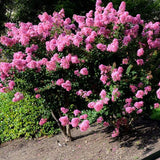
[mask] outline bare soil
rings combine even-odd
[[[94,124],[85,132],[80,132],[79,129],[72,129],[72,134],[75,139],[74,141],[66,143],[63,142],[63,138],[61,134],[50,137],[43,137],[38,139],[26,140],[24,138],[15,140],[13,141],[4,143],[0,145],[0,160],[139,160],[144,158],[151,154],[160,150],[160,122],[152,120],[143,120],[136,121],[135,127],[131,130],[126,131],[121,133],[121,135],[117,138],[111,138],[111,129],[103,127],[99,125]]]

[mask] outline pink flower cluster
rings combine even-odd
[[[14,94],[14,99],[13,97],[12,101],[15,102],[19,101],[24,98],[23,94],[19,92],[17,92]]]
[[[77,95],[83,97],[81,98],[85,98],[91,95],[92,93],[92,91],[91,90],[87,91],[83,91],[81,88],[80,90],[76,92]]]
[[[40,123],[39,121],[39,125],[42,125],[46,123],[47,122],[47,118],[41,118]]]
[[[71,82],[68,80],[67,79],[65,83],[63,78],[60,78],[62,79],[59,79],[56,81],[56,85],[61,86],[65,89],[67,90],[65,91],[70,91],[71,89]]]

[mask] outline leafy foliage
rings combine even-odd
[[[21,101],[16,103],[12,102],[12,99],[14,92],[10,92],[6,94],[0,94],[0,100],[1,98],[0,107],[0,142],[3,142],[15,139],[21,137],[29,138],[40,137],[46,135],[52,135],[58,133],[59,131],[56,126],[49,113],[45,111],[43,104],[43,100],[41,99],[37,100],[33,97],[27,94],[24,94],[25,98],[25,99]],[[43,115],[48,118],[48,122],[46,123],[42,126],[38,125],[40,120],[42,115]]]

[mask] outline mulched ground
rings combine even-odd
[[[79,129],[73,129],[72,134],[75,139],[74,141],[67,143],[63,143],[63,138],[61,134],[49,138],[47,137],[43,137],[39,139],[29,140],[25,140],[24,138],[5,143],[0,145],[0,160],[140,160],[157,151],[160,150],[160,122],[152,120],[141,119],[137,121],[133,130],[129,130],[121,134],[119,138],[115,139],[111,138],[111,130],[101,126],[97,125],[93,125],[85,132],[80,132]]]

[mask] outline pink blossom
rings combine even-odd
[[[118,50],[118,46],[119,48],[118,44],[119,46],[118,39],[114,39],[112,43],[108,45],[107,50],[107,51],[112,52],[117,52]]]
[[[131,91],[134,93],[138,88],[134,85],[130,85]]]
[[[133,107],[127,107],[126,106],[125,111],[130,114],[131,113],[136,109]]]
[[[71,83],[68,79],[66,82],[61,84],[61,86],[65,89],[67,90],[65,91],[70,91],[71,89]]]
[[[46,69],[50,71],[56,71],[56,65],[55,61],[49,61],[47,62],[46,63]]]
[[[37,64],[36,61],[32,60],[27,64],[28,69],[29,68],[32,69],[36,68]]]
[[[62,107],[60,109],[65,115],[69,110],[69,109]]]
[[[137,97],[135,98],[139,98],[143,99],[144,91],[142,90],[138,90],[135,96]]]
[[[75,112],[73,112],[75,116],[76,116],[82,112],[77,109],[75,110],[73,111]]]
[[[88,120],[84,120],[79,126],[80,127],[80,131],[83,132],[87,130],[90,126],[89,125],[89,121]]]
[[[106,50],[106,45],[105,45],[101,43],[97,44],[96,46],[99,50],[104,51]]]
[[[144,53],[144,52],[143,48],[139,48],[141,49],[138,49],[137,54],[138,57],[142,56]]]
[[[59,120],[60,121],[62,126],[67,126],[65,125],[69,124],[69,120],[67,116],[62,116],[64,117],[60,117]]]
[[[149,91],[150,93],[151,89],[152,91],[151,86],[147,86],[143,89],[145,89],[144,93],[147,95]]]
[[[154,103],[154,109],[159,108],[160,106],[160,104],[158,103]]]
[[[108,104],[108,101],[111,100],[107,97],[106,97],[102,99],[102,101],[104,104]]]
[[[136,60],[137,64],[138,65],[143,65],[144,63],[143,59],[138,59]]]
[[[122,64],[128,64],[129,59],[128,58],[124,58],[122,61]]]
[[[41,97],[41,95],[40,94],[36,94],[36,96],[35,96],[37,99]]]
[[[109,123],[105,121],[103,124],[104,127],[108,127],[109,125]]]
[[[95,105],[94,104],[94,108],[98,113],[103,107],[103,102],[101,101],[97,101]]]
[[[15,82],[14,81],[10,81],[9,84],[9,89],[12,90],[13,90],[14,86],[15,86]]]
[[[106,75],[101,75],[100,79],[104,85],[105,84],[106,84],[107,79],[108,81],[108,76]]]
[[[80,74],[84,75],[88,75],[88,71],[87,68],[83,68],[80,70]]]
[[[39,90],[38,88],[34,88],[34,90],[35,92]]]
[[[100,93],[100,95],[102,99],[106,97],[106,91],[103,89]]]
[[[119,134],[119,129],[117,128],[116,127],[112,134],[112,136],[113,138],[118,136]]]
[[[132,102],[132,98],[126,98],[125,101],[127,103],[131,103]]]
[[[100,116],[97,120],[97,123],[101,123],[103,120],[102,116],[101,118]]]
[[[43,119],[45,118],[41,118],[40,123],[39,121],[39,125],[42,125],[46,123],[47,122],[47,118]]]
[[[114,88],[112,92],[112,101],[115,102],[115,101],[121,94],[118,90],[118,88]]]
[[[17,92],[14,94],[14,99],[13,97],[12,101],[15,102],[19,101],[24,98],[23,94],[19,92]]]
[[[112,78],[114,82],[122,80],[121,79],[122,75],[119,71],[115,70],[114,69],[111,75]]]
[[[71,58],[71,62],[75,64],[80,63],[80,62],[77,56],[72,56]]]
[[[89,53],[90,49],[92,49],[93,48],[91,44],[89,43],[87,44],[86,45],[86,51],[88,51]]]
[[[141,110],[140,108],[139,111],[138,109],[136,113],[139,114],[143,112],[142,108]]]
[[[72,118],[71,123],[69,123],[73,126],[71,127],[77,127],[80,121],[80,119],[78,118]]]
[[[141,81],[138,85],[139,88],[143,87],[143,83]]]
[[[88,108],[94,108],[94,107],[96,103],[95,102],[91,102],[89,103],[88,104]]]
[[[79,70],[75,70],[74,73],[76,75],[79,77],[80,75]]]
[[[60,86],[63,82],[64,84],[64,79],[62,77],[60,80],[59,78],[56,82],[56,85]]]
[[[0,62],[0,71],[4,73],[6,75],[8,75],[8,73],[12,66],[10,63],[4,62]]]
[[[126,35],[123,39],[123,44],[124,46],[128,46],[128,44],[131,40],[131,38],[129,34],[127,37]]]
[[[159,100],[160,98],[160,88],[156,91],[157,97]]]
[[[140,109],[144,104],[144,102],[142,101],[138,101],[140,102],[135,102],[134,105],[137,109]]]
[[[86,114],[84,114],[80,116],[80,119],[87,119],[88,115]]]

